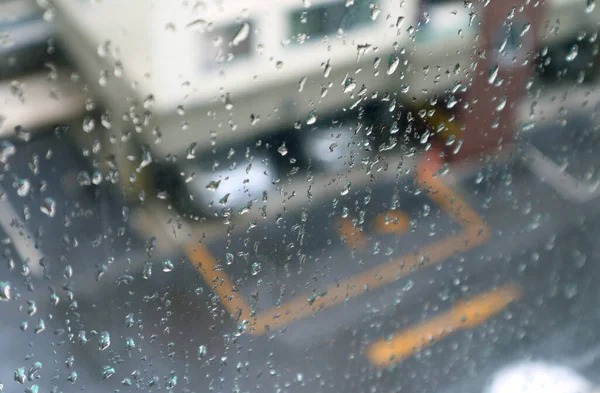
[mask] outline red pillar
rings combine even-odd
[[[464,128],[462,135],[462,146],[457,154],[450,153],[455,147],[449,147],[449,155],[451,160],[477,159],[482,154],[497,152],[499,148],[507,148],[514,138],[515,117],[519,101],[526,92],[526,83],[534,75],[535,59],[539,41],[538,33],[542,22],[543,0],[490,0],[487,6],[483,7],[483,0],[474,0],[477,16],[474,22],[479,21],[479,35],[472,60],[477,63],[475,71],[471,71],[467,84],[468,88],[457,106],[456,122]],[[497,66],[497,76],[494,71]]]

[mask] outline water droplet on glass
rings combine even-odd
[[[78,377],[78,375],[76,371],[72,371],[67,377],[67,380],[72,383],[75,383]]]
[[[36,361],[29,369],[28,374],[28,379],[31,381],[35,378],[37,373],[42,370],[43,366],[41,362],[40,361]]]
[[[166,384],[166,388],[168,389],[172,389],[177,385],[177,381],[178,379],[176,375],[174,375],[170,377]]]
[[[25,369],[24,367],[20,367],[14,371],[14,381],[22,384],[25,383],[25,382],[27,378],[25,373]]]
[[[232,41],[232,46],[237,46],[248,38],[250,31],[250,25],[247,23],[243,23],[239,30],[238,31],[235,35]]]
[[[490,68],[488,76],[488,82],[489,84],[493,84],[495,81],[498,75],[499,70],[499,66],[497,65],[495,65]]]
[[[221,180],[217,181],[211,181],[211,182],[207,184],[205,188],[209,190],[210,191],[216,191],[218,188],[220,184]]]
[[[399,57],[395,55],[391,55],[389,60],[387,72],[388,76],[389,75],[393,74],[395,72],[399,65],[400,61]]]
[[[45,198],[41,206],[40,205],[40,210],[49,217],[54,217],[56,213],[56,203],[52,198],[48,197],[46,198]]]
[[[15,180],[15,185],[17,189],[17,194],[22,197],[24,197],[28,195],[31,189],[31,184],[29,180],[25,178],[26,179],[19,179],[19,178]]]
[[[381,10],[379,7],[375,6],[373,6],[371,10],[371,20],[375,21],[377,19],[381,12]]]
[[[35,331],[36,334],[42,333],[45,329],[46,328],[45,323],[43,319],[40,319],[34,331]]]
[[[206,345],[200,345],[197,352],[197,358],[200,359],[201,359],[207,356],[207,349]]]
[[[496,107],[496,111],[498,112],[502,111],[505,107],[507,102],[507,98],[505,94],[504,96],[500,97],[499,101]]]
[[[3,301],[7,301],[11,299],[11,285],[9,282],[3,281],[1,282],[0,283],[0,300]]]
[[[585,13],[591,13],[594,11],[595,7],[595,0],[587,0],[586,5]]]
[[[176,108],[176,113],[180,116],[184,116],[185,114],[185,110],[183,106],[182,105],[178,105]]]
[[[78,332],[77,340],[78,340],[79,345],[83,346],[84,345],[88,342],[86,331],[82,330]]]
[[[162,263],[162,268],[163,272],[172,272],[172,271],[174,268],[174,266],[170,259],[164,259]]]
[[[579,48],[577,44],[574,44],[570,49],[569,53],[566,55],[565,59],[567,62],[571,62],[572,61],[577,57]]]
[[[0,161],[3,165],[7,165],[8,163],[9,158],[15,155],[16,153],[16,147],[10,142],[6,140],[2,140],[1,142],[0,140]]]
[[[126,340],[126,349],[130,351],[135,349],[136,345],[134,339],[130,337],[129,336]]]
[[[238,325],[234,334],[237,338],[238,337],[245,333],[248,327],[249,323],[247,320],[242,320]]]
[[[109,366],[104,366],[102,371],[101,373],[101,377],[103,380],[107,379],[111,377],[115,374],[115,370],[113,367]]]
[[[287,155],[288,151],[287,146],[286,148],[285,141],[277,150],[280,155],[283,156]]]
[[[27,312],[29,316],[33,316],[37,311],[37,308],[36,303],[34,300],[31,300],[27,301],[28,305]]]
[[[207,26],[207,22],[202,19],[198,19],[191,22],[186,25],[186,29],[192,30],[200,32],[204,32],[205,31]]]
[[[252,264],[251,269],[251,273],[252,275],[256,275],[259,274],[262,268],[262,267],[261,263],[256,262]]]
[[[110,333],[106,331],[102,331],[100,335],[98,343],[99,350],[103,351],[109,347],[111,343]]]
[[[315,111],[314,110],[309,113],[307,121],[306,120],[307,125],[310,125],[315,124],[315,123],[317,119],[317,115]]]
[[[340,194],[343,196],[347,195],[349,192],[351,188],[351,184],[352,183],[348,182],[341,191]]]
[[[448,109],[452,109],[458,102],[458,100],[456,96],[452,95],[450,95],[447,100],[446,107]]]

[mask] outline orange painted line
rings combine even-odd
[[[199,270],[205,281],[217,293],[224,308],[239,321],[245,320],[250,321],[251,315],[251,310],[248,304],[241,294],[237,290],[228,275],[218,267],[216,260],[203,244],[198,243],[194,244],[188,243],[185,248],[186,254],[190,260],[194,265]]]
[[[188,256],[199,269],[206,282],[213,285],[224,306],[231,315],[249,321],[249,332],[254,335],[263,335],[270,329],[285,326],[292,322],[311,316],[315,313],[342,303],[348,299],[389,284],[424,267],[439,263],[453,255],[473,248],[486,242],[490,236],[490,231],[478,214],[474,211],[448,187],[435,176],[431,165],[420,165],[417,177],[418,183],[429,190],[428,196],[441,206],[443,210],[465,228],[459,233],[423,247],[416,251],[372,268],[366,271],[339,281],[320,291],[297,296],[290,300],[252,316],[250,306],[237,291],[226,273],[217,269],[215,260],[204,246],[186,247]],[[361,241],[365,241],[366,236],[353,226],[351,220],[341,220],[339,229],[344,229],[349,242],[357,240],[356,246],[361,246]]]
[[[480,216],[469,205],[466,201],[465,201],[443,182],[436,173],[437,166],[435,162],[431,162],[431,164],[420,165],[417,175],[417,181],[420,187],[428,192],[428,196],[439,205],[444,212],[448,214],[458,223],[464,227],[479,231],[488,231],[487,227]]]
[[[416,252],[377,266],[364,272],[338,282],[317,293],[323,294],[309,302],[310,294],[297,297],[277,307],[271,308],[259,314],[254,324],[253,334],[264,334],[268,328],[274,328],[284,326],[294,321],[310,316],[314,313],[339,304],[351,298],[394,282],[400,277],[405,276],[425,267],[438,263],[457,253],[462,252],[481,244],[487,240],[487,234],[475,235],[472,230],[467,229],[456,235],[443,239]]]
[[[375,224],[374,222],[375,230],[379,233],[393,233],[400,234],[406,232],[410,227],[410,220],[407,214],[401,211],[393,210],[383,213],[379,214],[375,219]]]
[[[354,226],[352,220],[348,218],[341,218],[338,223],[338,234],[344,238],[347,245],[351,248],[364,248],[366,245],[366,237],[364,233],[360,231],[358,227]]]
[[[463,132],[460,127],[455,120],[450,121],[451,116],[447,113],[438,108],[429,107],[425,109],[429,110],[433,109],[435,111],[431,117],[427,117],[423,119],[426,124],[431,128],[432,128],[433,132],[447,139],[452,135],[458,139],[462,138]],[[438,128],[440,128],[440,125],[443,125],[443,129],[438,132]]]
[[[476,327],[501,311],[510,303],[521,297],[522,293],[521,289],[515,285],[511,284],[504,287],[474,297],[469,300],[456,303],[451,310],[400,332],[395,333],[391,339],[382,338],[374,342],[367,347],[365,354],[370,363],[377,367],[387,367],[404,359],[448,336],[458,330]]]

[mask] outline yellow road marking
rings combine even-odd
[[[196,245],[185,248],[189,259],[197,266],[201,263],[200,272],[207,283],[214,286],[225,308],[235,317],[248,320],[251,334],[258,335],[264,334],[270,329],[284,326],[294,321],[311,316],[314,313],[339,304],[350,298],[394,282],[401,276],[407,275],[424,267],[439,263],[453,255],[468,250],[486,242],[490,236],[490,230],[478,214],[463,200],[434,175],[434,169],[428,165],[419,167],[417,179],[421,187],[426,187],[429,191],[428,196],[456,221],[465,228],[457,234],[427,245],[416,251],[372,268],[366,271],[335,283],[319,291],[298,296],[280,305],[268,309],[254,316],[248,304],[237,291],[226,273],[215,269],[216,263],[206,248]]]
[[[387,367],[404,359],[446,337],[457,330],[471,328],[479,325],[501,311],[510,303],[519,298],[522,294],[521,289],[514,285],[509,285],[499,289],[474,297],[467,301],[456,303],[451,310],[407,329],[396,333],[390,340],[382,338],[369,345],[366,350],[366,356],[373,366],[380,367]]]
[[[254,325],[254,334],[265,334],[267,326],[273,328],[287,325],[291,322],[310,316],[314,313],[341,303],[350,298],[384,286],[397,280],[400,276],[404,276],[423,268],[439,262],[455,254],[469,249],[485,242],[486,238],[482,236],[473,236],[473,232],[466,230],[457,235],[449,237],[421,249],[418,253],[410,254],[372,268],[364,272],[338,282],[321,291],[321,296],[309,303],[310,294],[299,296],[277,307],[273,307],[259,314]]]
[[[384,213],[379,214],[375,219],[375,228],[378,233],[393,233],[400,234],[405,232],[409,229],[410,225],[410,220],[407,214],[403,212],[395,210],[391,210]]]
[[[223,307],[233,316],[240,320],[250,320],[251,310],[249,306],[243,297],[237,290],[229,277],[217,264],[216,260],[203,244],[198,243],[194,244],[188,243],[185,248],[188,257],[200,272],[206,283],[212,287],[220,297]]]
[[[364,233],[359,230],[358,226],[354,226],[352,220],[348,218],[343,218],[339,220],[338,233],[339,235],[345,238],[346,244],[351,248],[364,248],[366,245],[366,237]]]
[[[434,110],[432,117],[427,116],[423,119],[426,124],[431,128],[434,133],[442,137],[446,140],[452,136],[457,139],[462,139],[463,132],[458,124],[457,125],[456,119],[450,121],[451,115],[441,109],[437,107],[427,106],[427,111]],[[442,129],[438,132],[439,127]]]

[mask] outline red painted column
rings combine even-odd
[[[449,147],[449,158],[453,161],[467,159],[476,160],[483,154],[492,154],[501,148],[505,150],[514,139],[515,118],[519,101],[526,94],[527,83],[534,73],[536,52],[538,48],[540,25],[543,15],[543,0],[489,0],[486,7],[483,0],[475,0],[474,5],[478,16],[473,23],[479,22],[479,36],[472,60],[477,62],[476,70],[472,71],[467,82],[468,89],[461,97],[456,113],[456,120],[464,129],[462,136],[462,148],[455,154],[450,153],[455,147]]]

